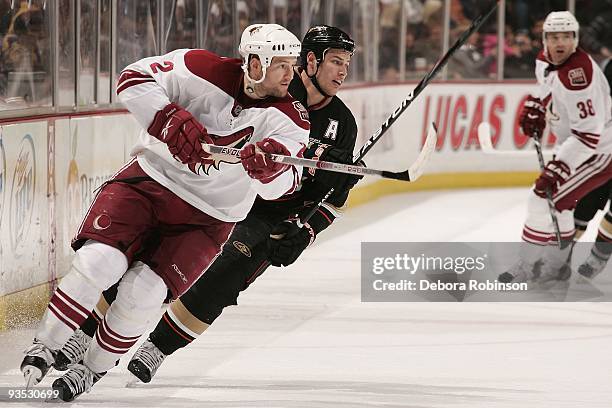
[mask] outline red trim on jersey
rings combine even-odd
[[[207,50],[198,49],[188,51],[184,56],[184,60],[186,68],[195,75],[213,84],[232,97],[236,95],[238,88],[241,84],[242,72],[240,59],[227,58],[223,58]]]
[[[185,54],[184,59],[187,69],[195,75],[211,83],[216,86],[235,100],[234,109],[239,104],[244,110],[252,107],[261,108],[265,108],[274,107],[283,113],[291,119],[300,127],[306,130],[310,130],[310,125],[306,109],[288,94],[287,96],[282,98],[270,97],[260,100],[251,98],[243,92],[243,72],[241,68],[241,59],[222,58],[211,52],[204,50],[190,50]]]
[[[152,76],[144,73],[132,70],[124,70],[121,74],[117,82],[117,95],[126,89],[132,86],[141,84],[147,82],[155,82]]]
[[[137,71],[133,70],[125,69],[127,70],[122,71],[118,80],[118,87],[123,82],[130,79],[154,79],[151,75]]]
[[[526,226],[524,226],[522,237],[523,240],[539,245],[546,245],[551,238],[552,234],[547,232],[539,231],[534,230]]]
[[[298,101],[288,94],[287,96],[282,98],[270,97],[259,100],[252,99],[240,92],[243,94],[238,97],[239,104],[243,105],[243,109],[254,108],[275,108],[288,117],[299,127],[305,130],[310,130],[310,124],[308,116],[308,112],[304,106]]]
[[[542,50],[541,49],[537,55],[536,59],[547,63],[551,63],[550,62],[546,56],[543,49]]]
[[[577,49],[568,59],[568,60],[561,65],[558,70],[558,76],[563,85],[570,90],[582,90],[588,87],[592,83],[593,75],[593,64],[588,54],[581,49]]]
[[[571,129],[572,134],[576,136],[578,140],[582,142],[585,145],[590,148],[595,149],[598,143],[600,136],[599,134],[590,133],[586,132],[580,132],[573,129]]]
[[[117,95],[118,95],[125,90],[133,86],[138,85],[145,83],[155,83],[155,80],[151,79],[133,79],[135,80],[130,80],[126,82],[124,82],[121,86],[117,88]]]

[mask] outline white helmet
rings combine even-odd
[[[543,43],[546,52],[546,33],[563,32],[574,32],[574,52],[578,45],[579,23],[570,11],[556,11],[548,14],[543,24]]]
[[[243,63],[242,68],[247,79],[255,83],[262,82],[266,74],[266,70],[270,65],[273,57],[299,57],[301,49],[301,44],[298,38],[285,28],[277,24],[254,24],[247,27],[242,34],[239,47],[239,52],[243,59]],[[263,75],[261,79],[257,81],[253,81],[248,74],[248,57],[252,54],[257,55],[262,65]]]

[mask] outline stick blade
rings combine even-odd
[[[483,122],[479,124],[477,131],[479,143],[480,143],[481,150],[485,153],[490,153],[495,151],[493,147],[491,137],[491,125],[487,122]]]
[[[498,150],[493,146],[492,139],[492,128],[488,122],[481,122],[478,127],[478,138],[482,153],[489,155],[496,155],[521,158],[519,157],[533,157],[533,150]],[[547,150],[542,152],[544,155],[552,157],[553,151],[551,150]]]
[[[384,171],[383,170],[381,174],[383,178],[398,180],[403,181],[413,181],[415,180],[410,177],[409,170],[408,170],[401,172],[396,172]]]
[[[410,167],[408,171],[408,181],[414,181],[418,179],[423,173],[427,162],[428,162],[429,158],[435,149],[437,142],[438,135],[436,126],[434,122],[432,122],[429,128],[427,136],[423,146],[419,155],[415,161]]]

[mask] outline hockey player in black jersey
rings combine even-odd
[[[300,187],[293,193],[274,201],[257,200],[246,219],[237,224],[219,256],[202,276],[191,288],[169,307],[148,339],[140,346],[127,368],[143,382],[149,382],[166,356],[187,345],[208,328],[227,306],[236,304],[239,293],[244,290],[271,265],[284,266],[291,265],[325,228],[329,227],[345,205],[350,189],[360,180],[357,176],[305,168]],[[310,29],[303,39],[300,64],[289,87],[289,92],[307,107],[311,124],[310,141],[303,157],[345,163],[351,163],[357,134],[355,118],[346,106],[336,95],[347,75],[350,59],[354,51],[354,41],[340,29],[328,26],[317,26]],[[58,354],[55,368],[62,369],[80,359],[109,303],[113,301],[116,290],[112,288],[107,291],[90,317]],[[332,187],[335,191],[314,213],[301,229],[296,220],[303,219]]]

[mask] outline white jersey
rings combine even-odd
[[[240,148],[248,142],[253,143],[269,137],[281,143],[295,156],[301,154],[307,144],[310,126],[306,109],[289,95],[283,98],[268,98],[256,101],[243,93],[243,73],[240,67],[241,60],[220,57],[208,51],[181,49],[162,56],[146,58],[126,67],[118,80],[117,91],[119,99],[135,117],[143,128],[138,141],[131,154],[136,156],[141,167],[149,176],[195,207],[212,216],[223,221],[236,222],[246,217],[257,195],[265,199],[275,199],[296,189],[302,169],[293,167],[266,185],[249,177],[239,161],[190,166],[183,164],[174,158],[164,143],[146,132],[156,113],[172,102],[189,111],[207,130],[215,140],[215,144]]]
[[[609,85],[602,71],[590,56],[579,48],[563,64],[556,66],[549,63],[541,51],[536,61],[536,76],[539,86],[539,96],[549,111],[548,120],[551,129],[557,137],[556,148],[556,159],[565,162],[572,171],[594,154],[612,154],[612,102]]]

